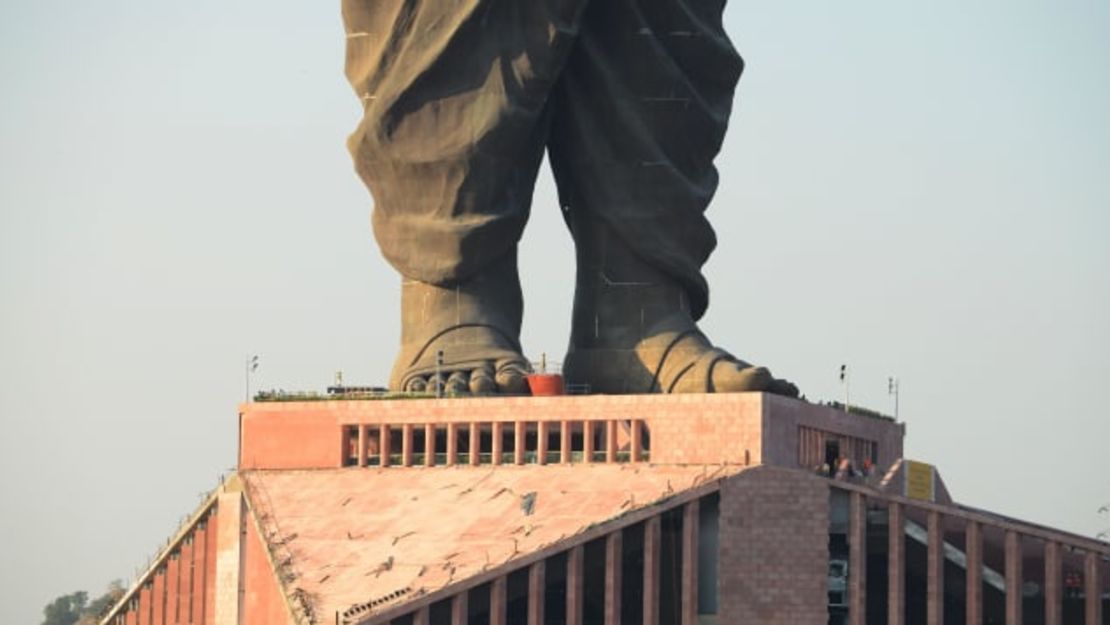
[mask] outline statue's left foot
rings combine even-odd
[[[766,392],[793,397],[799,394],[795,384],[774,377],[766,368],[752,365],[713,345],[697,327],[687,291],[675,278],[653,267],[633,252],[611,228],[598,220],[574,216],[573,227],[578,254],[578,272],[570,346],[563,367],[567,383],[588,386],[593,393],[661,393]]]
[[[611,333],[607,341],[600,331],[581,345],[572,345],[563,366],[568,382],[587,385],[592,392],[611,393],[686,393],[725,392],[766,392],[792,397],[798,397],[798,388],[789,381],[775,378],[767,368],[752,365],[713,345],[700,331],[689,316],[678,312],[645,329],[641,337],[630,345],[621,345],[621,335],[628,335],[618,330]]]

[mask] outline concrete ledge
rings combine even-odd
[[[239,465],[241,469],[314,469],[366,464],[367,456],[384,451],[381,464],[390,464],[389,455],[401,454],[401,465],[409,466],[412,456],[434,448],[426,437],[452,432],[452,465],[461,457],[474,458],[457,450],[476,438],[483,454],[494,456],[490,464],[498,464],[508,445],[523,445],[531,460],[522,460],[525,454],[514,454],[513,462],[547,464],[552,456],[565,463],[573,454],[556,454],[571,438],[563,430],[577,439],[576,456],[584,462],[638,461],[641,450],[652,464],[731,464],[748,466],[761,464],[811,469],[825,458],[826,446],[861,464],[866,456],[882,472],[902,456],[903,425],[786,398],[758,393],[730,394],[640,395],[611,395],[390,400],[366,400],[245,404],[241,407]],[[414,450],[413,433],[425,437],[425,445]],[[642,423],[648,435],[639,440]],[[538,433],[542,430],[546,436],[540,445]],[[435,465],[426,458],[419,464]],[[447,445],[440,452],[447,459]]]

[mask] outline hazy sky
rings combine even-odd
[[[237,403],[244,397],[244,357],[262,355],[255,386],[322,390],[340,369],[349,383],[384,383],[398,338],[398,279],[378,254],[368,231],[370,198],[353,173],[343,141],[358,119],[359,105],[342,78],[343,40],[338,3],[207,0],[180,2],[22,0],[0,3],[0,524],[5,564],[0,570],[0,622],[36,624],[48,599],[80,588],[98,593],[111,578],[129,578],[234,461]],[[1102,1],[732,1],[727,28],[748,63],[720,164],[722,184],[710,212],[721,245],[707,267],[713,298],[703,329],[721,345],[796,381],[812,400],[841,398],[837,367],[850,365],[853,400],[889,412],[886,376],[900,376],[908,455],[937,464],[955,498],[966,503],[1092,536],[1110,523],[1096,508],[1110,499],[1110,416],[1106,396],[1110,367],[1110,5]],[[547,172],[542,175],[521,256],[526,298],[523,344],[530,355],[561,359],[568,335],[574,261]]]

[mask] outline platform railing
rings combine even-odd
[[[650,459],[649,441],[644,420],[588,419],[557,421],[493,421],[462,423],[342,424],[344,466],[355,467],[409,467],[550,464],[625,463],[645,462]]]
[[[1102,623],[1102,609],[1110,594],[1104,589],[1103,576],[1110,559],[1110,544],[982,511],[874,491],[868,487],[830,481],[833,496],[847,499],[846,550],[847,570],[846,595],[841,615],[849,625],[864,624],[870,592],[885,593],[890,625],[912,622],[907,615],[923,608],[927,623],[941,623],[947,598],[958,592],[965,598],[963,608],[970,622],[1021,622],[1022,613],[1043,613],[1043,624],[1062,625],[1073,622]],[[925,562],[913,584],[924,599],[924,606],[908,604],[906,577],[912,552]],[[873,566],[876,556],[886,559],[887,580],[877,589],[868,589],[867,566]],[[945,581],[946,569],[961,570],[956,581]],[[986,590],[1001,596],[1001,602],[987,598]],[[1076,580],[1070,596],[1068,586],[1069,573]],[[885,545],[868,535],[885,535]],[[961,594],[954,585],[964,585]]]

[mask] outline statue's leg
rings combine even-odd
[[[590,4],[582,17],[580,35],[555,92],[549,150],[567,220],[576,241],[578,272],[571,341],[564,368],[568,382],[587,384],[598,392],[720,392],[758,390],[797,395],[796,387],[713,346],[695,325],[708,305],[708,287],[700,269],[715,245],[715,235],[703,213],[717,188],[718,175],[713,163],[723,141],[735,87],[743,65],[724,32],[722,22],[723,0],[611,0]]]
[[[431,386],[438,371],[449,390],[525,392],[524,373],[530,368],[518,344],[522,306],[516,263],[516,246],[528,215],[536,173],[541,160],[548,127],[547,100],[573,44],[584,0],[529,0],[525,2],[485,0],[342,0],[347,37],[346,74],[364,106],[364,118],[348,142],[357,170],[374,196],[373,229],[384,256],[402,276],[402,345],[389,383],[394,390],[422,390]]]

